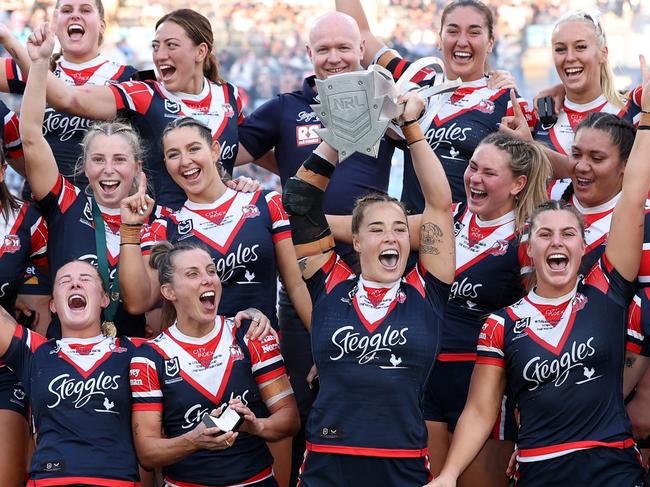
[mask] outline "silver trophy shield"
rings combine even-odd
[[[398,113],[395,104],[396,93],[390,76],[376,70],[345,73],[331,76],[324,80],[316,80],[320,104],[311,105],[324,127],[316,130],[319,136],[339,153],[339,160],[343,161],[356,152],[377,158],[380,141],[391,120]]]

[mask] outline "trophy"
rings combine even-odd
[[[399,136],[403,138],[402,132],[395,120],[403,112],[403,107],[397,104],[398,95],[415,90],[424,98],[426,106],[418,121],[426,131],[435,116],[460,84],[460,80],[449,81],[445,78],[441,60],[434,58],[422,58],[410,66],[395,83],[390,72],[381,66],[373,65],[368,70],[345,73],[331,76],[324,80],[316,80],[316,84],[320,103],[311,106],[325,128],[315,129],[319,136],[339,153],[339,161],[343,161],[356,152],[377,158],[381,138],[389,127]],[[410,81],[416,73],[420,73],[427,83],[417,83]]]

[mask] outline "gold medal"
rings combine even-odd
[[[120,292],[111,292],[110,297],[112,301],[118,301],[120,296],[119,293]]]
[[[106,337],[114,338],[117,334],[117,329],[113,321],[104,321],[101,326],[102,332]]]

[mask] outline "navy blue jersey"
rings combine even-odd
[[[463,176],[472,155],[481,140],[491,133],[497,131],[502,118],[513,114],[509,93],[508,89],[494,90],[487,88],[487,76],[476,81],[464,82],[455,91],[447,103],[443,105],[429,127],[423,127],[424,136],[441,162],[450,184],[453,202],[466,202]],[[403,189],[402,198],[412,212],[421,213],[424,207],[424,200],[409,152],[405,152]],[[407,70],[411,63],[395,55],[386,65],[396,81]],[[418,72],[410,81],[417,83],[426,83],[431,73],[425,69]],[[522,98],[517,98],[532,128],[535,116],[528,111],[527,102]]]
[[[449,301],[445,315],[440,355],[437,360],[470,360],[476,358],[476,346],[479,334],[486,315],[516,301],[525,294],[521,280],[521,271],[519,237],[515,232],[515,216],[513,211],[495,220],[483,222],[466,208],[465,204],[456,205],[454,214],[456,257],[456,272],[454,281],[451,286]]]
[[[12,312],[18,288],[23,282],[25,273],[30,261],[42,268],[46,268],[47,262],[46,253],[47,249],[48,231],[44,220],[37,208],[21,201],[19,210],[10,210],[8,219],[4,220],[0,214],[0,305]]]
[[[60,175],[57,182],[50,192],[38,202],[48,226],[49,235],[48,248],[50,275],[55,276],[59,268],[72,260],[81,259],[97,267],[96,241],[92,210],[92,199]],[[109,280],[111,285],[117,271],[120,248],[120,213],[119,208],[106,208],[99,206],[105,225],[107,260],[109,267]],[[120,301],[115,318],[119,334],[127,334],[131,336],[144,336],[144,315],[128,315]],[[154,213],[161,214],[164,210],[157,207]],[[110,296],[116,290],[111,289]]]
[[[277,330],[276,298],[277,294],[277,272],[274,243],[291,237],[289,222],[278,193],[270,191],[260,191],[253,193],[241,193],[227,188],[225,192],[216,202],[209,204],[198,204],[187,200],[181,209],[154,222],[142,238],[143,253],[147,254],[157,242],[165,240],[174,243],[182,241],[200,241],[206,246],[215,264],[223,289],[218,312],[227,316],[233,316],[239,311],[254,306],[265,314]]]
[[[23,156],[22,147],[19,130],[19,120],[15,113],[11,110],[0,100],[0,144],[2,147],[7,158],[18,158]]]
[[[138,479],[138,468],[131,435],[131,398],[128,381],[129,365],[135,346],[128,339],[99,337],[83,339],[47,340],[43,337],[18,325],[9,348],[3,358],[21,380],[31,403],[33,420],[37,436],[37,446],[33,456],[29,474],[31,480],[53,479],[49,482],[35,485],[49,485],[76,484],[133,487]]]
[[[239,128],[240,142],[256,160],[270,150],[275,148],[275,157],[279,168],[282,185],[297,172],[301,165],[322,141],[314,129],[322,128],[322,124],[314,112],[310,105],[317,103],[317,94],[314,90],[314,75],[303,81],[302,90],[281,94],[265,103],[246,118]],[[325,214],[351,215],[356,199],[370,192],[387,192],[394,145],[385,135],[380,146],[378,159],[356,153],[338,165],[326,190],[323,207]]]
[[[83,190],[89,182],[83,173],[75,175],[75,169],[78,161],[82,154],[81,143],[87,130],[95,121],[61,112],[48,107],[45,111],[43,126],[43,134],[52,150],[60,172]],[[122,65],[111,60],[101,54],[95,58],[82,64],[72,63],[61,58],[57,61],[53,74],[70,86],[94,85],[104,86],[129,80],[136,71],[132,66]],[[26,78],[12,59],[4,59],[9,87],[12,93],[23,94],[26,82]],[[29,197],[29,191],[26,186],[24,197]]]
[[[520,412],[520,429],[518,434],[519,460],[531,462],[543,460],[570,453],[575,450],[600,446],[622,448],[633,444],[630,422],[625,411],[622,389],[627,313],[634,291],[634,283],[624,280],[603,256],[572,293],[556,299],[543,298],[532,292],[516,303],[488,317],[479,337],[477,364],[490,364],[505,368],[509,385]]]
[[[168,123],[177,118],[185,116],[195,117],[211,128],[213,140],[218,140],[221,146],[220,162],[231,175],[238,148],[238,125],[243,119],[242,105],[237,88],[229,83],[219,85],[205,79],[202,92],[196,95],[170,92],[158,81],[133,81],[111,85],[115,99],[117,109],[126,114],[145,142],[145,158],[144,165],[153,184],[156,199],[159,204],[175,209],[179,208],[187,197],[182,190],[173,180],[165,168],[161,142],[162,133]]]
[[[249,324],[236,329],[233,320],[217,316],[214,327],[206,336],[199,338],[186,336],[174,325],[140,348],[131,363],[131,384],[134,411],[159,411],[162,415],[162,423],[167,437],[173,438],[189,432],[199,424],[205,414],[227,404],[232,398],[238,398],[258,416],[263,415],[266,410],[259,391],[260,385],[286,374],[278,343],[272,335],[259,340],[249,340],[245,336]],[[214,485],[246,485],[272,476],[272,458],[263,438],[240,432],[232,447],[221,451],[200,450],[163,469],[166,480],[174,484],[188,487]]]
[[[441,322],[449,294],[449,286],[439,281],[419,265],[408,272],[405,277],[388,288],[358,279],[338,256],[333,256],[307,283],[314,304],[312,315],[312,350],[320,378],[320,390],[310,413],[306,428],[308,450],[317,452],[385,457],[418,457],[426,455],[427,434],[420,405],[423,389],[438,348]]]

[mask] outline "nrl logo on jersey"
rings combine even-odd
[[[179,103],[169,99],[165,99],[164,102],[164,106],[165,110],[169,112],[174,114],[179,113],[181,108]]]
[[[193,229],[193,221],[190,219],[186,220],[184,220],[179,222],[177,229],[178,229],[178,234],[181,235],[186,235],[190,233]]]
[[[529,327],[530,323],[530,317],[526,317],[515,321],[513,328],[513,332],[516,334],[520,334],[524,333],[527,328]]]
[[[166,359],[164,363],[165,367],[165,372],[166,376],[172,378],[177,376],[180,372],[180,368],[179,364],[178,357],[173,357],[170,359]]]

